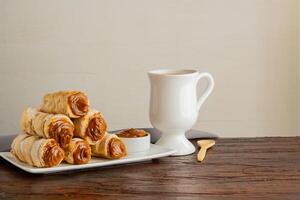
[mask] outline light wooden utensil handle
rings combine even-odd
[[[207,149],[203,147],[202,147],[198,153],[197,156],[198,161],[203,161],[205,157]]]
[[[204,139],[205,140],[201,140],[197,141],[197,143],[200,148],[200,150],[197,155],[197,160],[199,161],[203,161],[206,155],[206,153],[207,149],[208,149],[215,145],[215,141],[214,140]]]

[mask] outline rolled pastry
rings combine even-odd
[[[21,130],[25,133],[27,133],[31,135],[35,135],[35,133],[32,126],[32,122],[35,117],[37,114],[38,110],[36,109],[30,108],[26,108],[23,112],[21,116],[20,124],[21,126]]]
[[[84,164],[89,162],[91,158],[91,150],[90,146],[88,142],[82,139],[78,138],[73,138],[68,147],[64,149],[65,151],[65,156],[64,160],[67,162],[71,164]]]
[[[28,135],[26,134],[21,134],[17,136],[13,141],[11,145],[11,152],[18,160],[23,161],[25,160],[22,153],[21,152],[20,143],[25,139],[31,136]]]
[[[33,161],[31,157],[31,153],[30,151],[35,141],[39,139],[38,138],[37,136],[29,136],[22,140],[22,142],[20,144],[20,152],[23,157],[23,162],[25,162],[32,166],[34,166]]]
[[[64,158],[64,151],[59,146],[54,139],[48,139],[40,138],[36,136],[31,136],[24,133],[17,136],[14,140],[11,146],[11,153],[19,160],[28,164],[32,166],[39,167],[52,167],[57,165],[61,163]]]
[[[117,136],[113,134],[106,134],[103,139],[97,142],[96,143],[95,145],[91,146],[92,150],[92,155],[98,157],[106,158],[111,159],[116,159],[124,157],[128,154],[127,153],[126,147],[123,141]]]
[[[78,118],[84,116],[88,112],[89,106],[89,101],[87,96],[82,92],[78,91],[71,90],[69,91],[63,91],[52,93],[46,94],[43,99],[43,103],[40,109],[43,112],[55,114],[64,114],[70,117],[71,118]]]
[[[21,130],[25,133],[32,135],[34,135],[45,138],[52,138],[56,140],[62,147],[66,147],[70,142],[73,137],[74,126],[72,121],[65,115],[61,114],[51,114],[40,112],[33,108],[28,108],[23,111],[21,118]]]
[[[90,110],[84,117],[76,119],[73,120],[74,126],[75,127],[74,132],[74,136],[76,136],[82,138],[86,140],[91,144],[95,144],[98,140],[101,140],[104,136],[106,132],[107,126],[105,121],[101,113],[101,112],[94,110]]]

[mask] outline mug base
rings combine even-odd
[[[195,152],[195,147],[185,136],[185,131],[168,132],[162,131],[162,135],[160,139],[156,142],[156,144],[166,148],[176,150],[176,152],[170,156],[182,156],[191,154]]]

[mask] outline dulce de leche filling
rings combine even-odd
[[[74,115],[75,115],[80,117],[85,115],[88,111],[88,107],[89,107],[88,103],[88,99],[86,95],[81,92],[80,92],[73,94],[68,97],[68,102],[71,109]]]
[[[92,119],[89,122],[88,126],[86,130],[86,135],[91,138],[92,141],[97,141],[101,139],[105,134],[107,127],[106,123],[102,117],[100,113],[96,113]]]
[[[58,165],[63,160],[64,156],[64,152],[58,145],[54,140],[50,140],[52,141],[48,142],[44,148],[45,148],[45,152],[43,156],[43,160],[45,164],[45,167],[52,167]]]
[[[132,128],[129,129],[125,130],[124,130],[117,134],[119,137],[128,138],[134,138],[147,136],[147,134],[144,130],[140,130]]]
[[[87,143],[85,142],[78,142],[77,146],[74,152],[73,153],[74,164],[83,164],[88,163],[91,158],[91,149]]]
[[[108,153],[110,156],[110,157],[115,159],[120,158],[126,156],[127,152],[126,153],[126,148],[124,144],[120,139],[116,138],[112,138],[109,142],[108,147]]]
[[[49,127],[49,137],[55,139],[64,149],[70,143],[72,138],[73,138],[73,134],[74,126],[69,121],[62,119],[60,119],[52,122]]]

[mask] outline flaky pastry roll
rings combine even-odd
[[[76,136],[82,138],[86,140],[91,144],[95,144],[97,141],[102,139],[106,133],[107,125],[101,113],[101,112],[94,110],[90,110],[84,117],[76,119],[73,120],[74,126],[75,127],[74,132],[74,136]]]
[[[65,115],[61,114],[51,114],[40,112],[33,108],[28,108],[23,111],[21,118],[21,130],[25,133],[32,135],[36,135],[40,137],[47,138],[52,138],[56,140],[62,147],[66,147],[70,142],[73,137],[74,126],[72,121]]]
[[[32,126],[32,122],[35,117],[37,114],[38,110],[36,109],[30,108],[26,108],[23,112],[21,116],[20,125],[21,126],[21,130],[25,133],[27,133],[31,135],[35,135],[35,133]]]
[[[13,141],[11,145],[11,152],[18,160],[23,161],[25,160],[22,153],[21,152],[20,143],[25,139],[31,136],[28,135],[26,134],[21,134],[17,136]]]
[[[36,136],[31,136],[24,133],[17,136],[14,140],[11,146],[11,153],[19,160],[28,164],[32,166],[39,167],[52,167],[57,165],[61,163],[64,158],[64,153],[63,148],[62,150],[54,139],[48,139],[40,138]]]
[[[20,144],[20,152],[23,157],[23,162],[27,163],[32,166],[34,166],[33,161],[31,157],[31,152],[30,152],[35,141],[39,139],[38,138],[37,136],[29,136],[25,138],[24,138]]]
[[[65,150],[65,156],[64,160],[69,163],[72,164],[84,164],[89,162],[91,158],[91,150],[90,146],[88,142],[82,139],[78,138],[73,138],[67,148],[63,149]]]
[[[116,159],[121,158],[127,156],[127,150],[125,145],[123,141],[119,137],[114,134],[106,134],[103,139],[97,142],[96,143],[96,144],[91,146],[92,150],[92,155],[98,157],[106,158],[111,159]]]
[[[69,91],[63,91],[46,94],[43,99],[43,103],[40,109],[43,112],[55,114],[64,114],[70,117],[71,118],[78,118],[84,116],[88,112],[89,108],[89,101],[87,96],[82,92],[78,91],[71,90]]]

